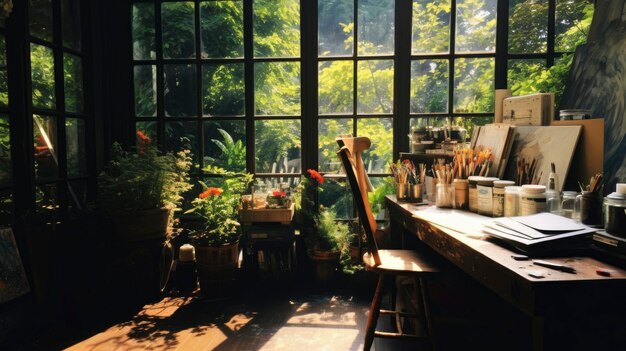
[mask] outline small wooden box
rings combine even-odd
[[[283,209],[272,209],[260,208],[240,210],[240,219],[242,223],[265,222],[276,222],[284,224],[290,224],[293,217],[294,211],[294,205],[292,204],[289,208]]]

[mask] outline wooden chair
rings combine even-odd
[[[365,336],[364,350],[369,350],[375,337],[410,339],[426,339],[431,342],[431,347],[435,350],[434,335],[429,310],[427,286],[424,281],[427,276],[437,273],[438,269],[430,263],[417,252],[412,250],[379,250],[374,235],[376,228],[376,223],[369,204],[366,187],[368,175],[364,173],[362,161],[359,163],[360,155],[354,157],[345,143],[338,153],[346,172],[347,179],[350,184],[358,214],[367,238],[368,251],[363,258],[366,268],[379,273],[377,287],[370,307]],[[395,279],[399,276],[416,278],[419,285],[421,299],[419,299],[421,314],[412,314],[395,311],[395,306],[390,310],[381,309],[381,300],[386,292],[395,290]],[[427,335],[403,334],[400,317],[420,319],[426,324]],[[395,315],[396,332],[388,332],[376,331],[377,322],[380,315]]]

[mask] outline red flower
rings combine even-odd
[[[206,198],[210,196],[219,196],[223,191],[224,190],[220,188],[210,187],[208,189],[203,192],[199,194],[199,198],[202,199]]]
[[[282,191],[275,191],[271,194],[275,197],[285,197],[286,195],[286,193]]]
[[[140,155],[144,155],[145,149],[151,145],[151,140],[149,136],[147,135],[142,131],[138,130],[136,134],[137,134],[137,147]]]
[[[309,177],[312,179],[317,180],[315,181],[319,184],[323,184],[324,180],[323,176],[315,170],[311,169],[308,169],[307,172],[309,173]]]

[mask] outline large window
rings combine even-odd
[[[32,121],[32,156],[34,171],[36,213],[57,219],[61,214],[58,209],[81,210],[86,202],[87,175],[87,126],[90,122],[86,110],[83,76],[84,60],[80,0],[29,0],[28,4],[31,87],[30,106]]]
[[[471,132],[472,126],[493,121],[494,89],[510,86],[517,95],[540,90],[559,93],[563,86],[541,84],[546,71],[565,72],[553,80],[563,81],[571,58],[570,52],[583,41],[594,8],[585,0],[510,0],[508,9],[502,8],[496,0],[320,0],[217,0],[189,1],[135,0],[132,5],[132,35],[134,54],[134,81],[136,128],[149,134],[168,149],[189,145],[201,167],[214,166],[235,171],[246,170],[273,184],[284,182],[291,184],[308,167],[333,175],[318,199],[323,205],[333,207],[340,216],[351,217],[352,210],[343,181],[339,174],[335,137],[340,134],[368,136],[373,140],[373,147],[363,155],[375,187],[380,190],[387,186],[388,164],[408,143],[406,135],[411,126],[463,125]]]

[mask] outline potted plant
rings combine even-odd
[[[252,175],[244,173],[220,172],[224,179],[222,187],[209,187],[204,182],[200,182],[204,190],[192,202],[192,208],[184,213],[194,214],[200,218],[199,228],[190,234],[191,241],[195,248],[200,286],[202,293],[208,297],[222,297],[229,291],[235,277],[239,254],[238,246],[241,233],[238,217],[238,206],[242,195],[247,189],[252,180]]]
[[[164,238],[170,225],[173,213],[178,207],[183,199],[182,194],[191,188],[188,176],[191,165],[190,151],[186,150],[175,153],[162,153],[152,144],[150,139],[143,132],[137,131],[138,145],[134,151],[124,151],[119,143],[114,143],[111,152],[111,159],[106,170],[99,175],[97,207],[100,213],[113,221],[117,235],[124,241],[138,241],[156,238]]]
[[[325,284],[331,282],[338,267],[342,252],[347,252],[348,248],[348,236],[350,232],[347,224],[337,221],[335,213],[329,210],[323,210],[315,219],[315,225],[311,235],[308,239],[308,255],[313,262],[314,266],[315,276],[318,283]]]

